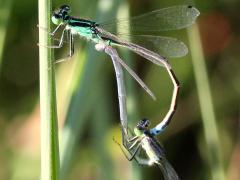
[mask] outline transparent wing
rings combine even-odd
[[[175,38],[169,37],[160,36],[146,35],[134,35],[127,37],[123,35],[118,35],[121,37],[125,39],[128,39],[129,41],[144,47],[153,51],[160,54],[165,57],[182,57],[188,54],[188,49],[186,45],[181,41]]]
[[[180,180],[177,173],[176,172],[172,166],[168,161],[168,160],[164,158],[160,164],[158,164],[158,166],[161,170],[163,174],[164,178],[164,179],[169,180]]]
[[[127,19],[121,19],[107,23],[100,23],[100,26],[104,28],[105,30],[109,30],[111,29],[116,25],[120,31],[123,30],[126,32],[126,28],[130,27],[129,28],[129,30],[133,32],[144,32],[149,31],[153,32],[160,31],[165,31],[170,30],[181,29],[189,26],[193,24],[198,16],[199,16],[200,12],[194,7],[192,6],[182,5],[180,6],[174,6],[157,10],[144,14],[134,17]]]
[[[124,47],[132,51],[146,59],[157,65],[167,67],[165,68],[170,68],[170,64],[167,62],[166,58],[165,58],[157,53],[154,52],[134,43],[129,42],[119,38],[116,35],[112,34],[105,30],[99,27],[96,27],[97,32],[100,37],[109,39],[113,40],[112,41],[113,46],[114,44],[121,47]]]

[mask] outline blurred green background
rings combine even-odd
[[[200,10],[201,14],[194,29],[175,31],[163,34],[179,38],[188,45],[190,53],[185,57],[169,60],[181,84],[177,111],[168,129],[159,138],[165,147],[168,158],[182,180],[202,180],[215,179],[240,180],[240,141],[239,137],[240,123],[240,73],[239,69],[240,65],[240,17],[239,13],[240,1],[234,0],[208,1],[154,0],[131,0],[127,1],[115,0],[82,0],[62,1],[53,1],[53,9],[63,4],[71,5],[73,15],[91,19],[100,22],[119,17],[126,17],[128,12],[131,16],[170,6],[182,4],[191,4]],[[118,146],[112,140],[113,136],[121,142],[120,132],[118,102],[115,76],[110,58],[102,53],[95,52],[94,45],[76,37],[76,54],[71,60],[56,65],[56,83],[60,140],[61,178],[71,180],[82,179],[86,180],[99,179],[105,180],[136,179],[161,179],[162,175],[158,167],[143,167],[127,161]],[[23,0],[19,1],[7,0],[0,0],[0,143],[0,180],[32,180],[39,179],[40,171],[40,130],[39,101],[38,40],[38,10],[36,1]],[[131,129],[140,118],[147,117],[151,120],[153,126],[162,120],[169,107],[172,93],[172,85],[166,72],[163,68],[151,64],[137,56],[126,51],[120,50],[121,55],[148,85],[157,96],[157,101],[152,101],[133,79],[126,73],[129,119],[129,125]],[[68,49],[67,44],[64,48],[55,51],[55,59],[66,56]],[[207,72],[206,78],[201,67],[206,68]],[[202,67],[196,62],[205,62]]]

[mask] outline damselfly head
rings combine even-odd
[[[57,25],[58,25],[69,19],[70,7],[71,6],[65,5],[61,5],[59,9],[55,10],[52,16],[52,22]]]
[[[137,125],[137,129],[140,130],[147,130],[150,123],[151,122],[147,119],[145,118],[141,120],[140,120]]]

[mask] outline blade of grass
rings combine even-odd
[[[74,80],[73,81],[74,86],[70,99],[70,101],[68,109],[64,126],[61,133],[60,144],[60,170],[61,168],[60,175],[60,179],[66,179],[68,169],[71,163],[74,152],[75,145],[78,137],[82,135],[85,124],[85,119],[89,112],[93,102],[93,96],[95,97],[93,93],[88,94],[88,91],[82,87],[82,83],[86,88],[90,86],[90,85],[85,84],[87,83],[87,79],[83,80],[84,74],[84,73],[88,73],[86,71],[88,63],[84,60],[85,61],[79,61],[79,57],[83,57],[81,56],[75,56],[74,60],[76,60],[80,62],[78,63],[77,64],[77,68],[75,73],[74,74],[76,75]],[[88,68],[90,68],[94,69],[95,68],[91,66]],[[90,74],[90,79],[93,78]],[[82,105],[81,102],[85,102]]]
[[[56,101],[55,78],[54,74],[55,70],[54,64],[55,64],[52,60],[52,56],[51,49],[39,45],[39,52],[40,84],[40,103],[41,125],[41,180],[57,180],[59,177],[59,158],[58,135],[58,130]],[[49,32],[50,30],[50,20],[51,4],[49,0],[38,0],[39,16],[39,27],[46,27]],[[39,30],[39,44],[42,45],[51,45],[51,40],[48,36],[48,34],[44,31]]]
[[[190,46],[192,59],[193,67],[196,83],[198,94],[203,123],[204,132],[205,138],[207,145],[207,151],[209,163],[211,171],[212,179],[215,180],[225,180],[225,174],[224,169],[222,163],[222,155],[220,142],[218,129],[212,100],[211,92],[209,83],[209,79],[207,74],[207,70],[203,53],[198,27],[199,26],[195,25],[193,27],[188,29],[188,35]]]
[[[7,25],[9,21],[9,18],[12,7],[12,0],[3,0],[1,1],[0,2],[0,71],[1,69],[2,59],[4,47],[6,34],[7,29]]]
[[[108,89],[105,87],[108,87],[106,83],[108,82],[103,80],[106,79],[102,77],[103,81],[99,81],[97,85],[98,88],[96,88],[97,97],[101,97],[101,101],[98,102],[97,106],[94,111],[95,111],[93,121],[92,123],[93,129],[91,130],[94,141],[92,147],[94,148],[99,160],[98,166],[99,168],[100,176],[97,178],[100,180],[111,180],[115,179],[114,174],[114,169],[112,160],[110,157],[109,148],[107,144],[106,138],[110,138],[107,135],[110,130],[110,126],[109,125],[111,118],[112,113],[108,111],[111,109],[111,108],[108,102],[109,102],[110,99],[107,93],[106,93]],[[103,75],[107,75],[107,73],[103,73]]]

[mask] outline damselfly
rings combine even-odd
[[[151,166],[155,164],[160,168],[163,174],[165,180],[179,180],[179,178],[176,172],[167,159],[165,153],[163,146],[159,143],[155,137],[156,133],[155,135],[152,131],[153,130],[148,128],[150,121],[147,119],[141,119],[135,128],[134,129],[134,133],[133,131],[134,136],[130,138],[125,134],[123,132],[123,144],[125,148],[125,150],[115,139],[115,142],[119,145],[127,159],[131,162],[134,158],[136,160],[138,164]],[[145,157],[141,154],[141,150],[145,150]],[[126,151],[127,149],[128,153],[124,151]]]
[[[78,35],[97,44],[103,43],[112,46],[124,47],[132,51],[150,61],[158,65],[163,66],[170,72],[171,68],[165,57],[180,57],[186,55],[188,51],[184,43],[174,38],[149,35],[137,35],[131,36],[130,40],[141,43],[142,42],[148,46],[157,48],[155,53],[141,46],[123,39],[122,39],[106,30],[113,27],[115,23],[118,27],[118,29],[125,28],[128,24],[130,27],[130,31],[140,33],[164,31],[185,28],[193,24],[200,13],[197,9],[191,6],[182,5],[165,8],[127,19],[122,19],[106,23],[100,23],[80,18],[76,18],[70,15],[70,6],[66,5],[62,5],[59,9],[55,10],[52,16],[52,21],[57,27],[51,34],[53,37],[62,25],[64,28],[58,45],[50,46],[52,48],[61,48],[63,45],[65,32],[69,36],[70,51],[67,57],[68,58],[72,57],[74,53],[74,35]],[[151,91],[137,75],[134,71],[129,68],[122,60],[120,63],[146,91],[154,100],[156,98]],[[162,55],[158,55],[158,50],[162,50]]]

